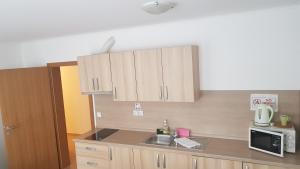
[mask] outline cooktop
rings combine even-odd
[[[120,130],[117,129],[113,129],[105,128],[101,130],[92,135],[85,138],[85,139],[90,140],[98,140],[98,141],[102,140],[107,137]]]

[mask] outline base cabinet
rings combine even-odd
[[[242,169],[243,164],[241,163],[243,162],[237,161],[226,160],[210,158],[202,157],[192,157],[191,166],[192,166],[191,169]]]
[[[243,163],[243,169],[293,169],[295,168],[281,167],[275,166],[265,165],[250,163]]]
[[[135,152],[135,156],[140,156],[134,158],[139,160],[136,161],[138,161],[135,165],[135,169],[188,169],[189,167],[189,156],[184,154],[176,153],[172,153],[160,151],[155,151],[143,149],[136,153]]]

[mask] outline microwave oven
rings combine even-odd
[[[282,157],[284,156],[284,135],[283,133],[266,130],[261,129],[252,127],[250,127],[249,130],[249,148],[252,149],[259,151],[277,156]]]

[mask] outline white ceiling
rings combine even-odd
[[[140,8],[141,4],[151,0],[63,0],[0,0],[0,41],[20,41],[44,38],[73,34],[98,31],[145,24],[164,22],[195,17],[200,17],[252,10],[274,7],[299,3],[300,0],[172,0],[177,2],[178,6],[167,13],[159,16],[150,15],[144,12]]]

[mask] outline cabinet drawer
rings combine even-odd
[[[89,157],[78,156],[76,157],[77,163],[77,169],[109,169],[110,163],[109,163],[110,161],[102,159],[93,158]]]
[[[92,144],[84,143],[77,143],[75,144],[76,148],[76,155],[90,157],[94,157],[98,159],[99,158],[107,160],[109,160],[109,148],[108,146]]]

